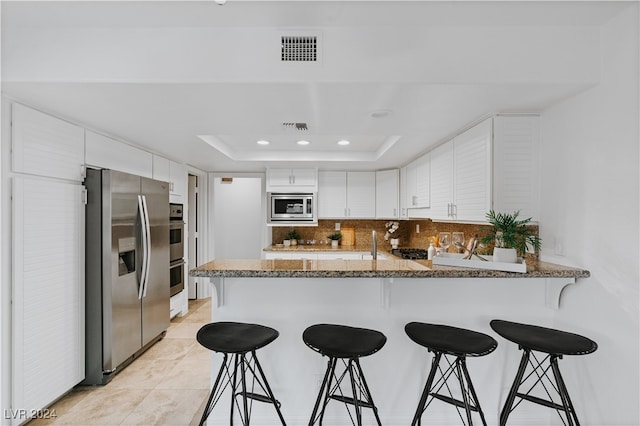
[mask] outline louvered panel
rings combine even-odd
[[[83,190],[82,185],[45,179],[26,177],[15,177],[13,192],[13,227],[15,231],[13,243],[13,354],[13,370],[12,407],[33,410],[43,409],[84,379],[84,206],[81,199]]]
[[[494,187],[496,192],[497,210],[508,212],[519,210],[523,218],[532,217],[536,220],[538,212],[537,199],[537,162],[538,130],[539,116],[501,116],[495,118],[495,148],[496,166],[494,172]]]
[[[435,219],[448,219],[448,204],[452,203],[453,199],[453,183],[452,179],[453,171],[453,144],[449,142],[438,147],[431,152],[430,179],[431,190],[430,197],[430,216]]]
[[[487,120],[454,139],[454,202],[458,216],[471,220],[484,220],[486,213],[491,207],[491,121]]]
[[[29,174],[81,181],[83,180],[84,152],[84,129],[64,121],[21,105],[13,103],[12,108],[12,149],[13,167],[14,171]]]

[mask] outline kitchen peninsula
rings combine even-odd
[[[365,369],[372,372],[367,378],[384,425],[409,424],[423,385],[430,358],[425,351],[410,341],[404,333],[404,325],[412,320],[454,325],[492,334],[488,321],[497,318],[553,326],[563,287],[589,275],[589,271],[540,262],[529,264],[526,273],[519,273],[436,266],[430,267],[428,261],[403,260],[386,253],[386,259],[371,260],[315,259],[214,260],[191,271],[192,276],[209,277],[215,289],[212,320],[251,322],[270,326],[280,331],[280,337],[272,344],[262,349],[260,355],[275,395],[282,404],[282,411],[288,425],[307,425],[326,361],[314,355],[302,342],[301,336],[304,328],[317,323],[332,323],[371,328],[383,332],[388,338],[386,346],[374,356],[364,359]],[[519,353],[505,348],[480,361],[472,360],[468,363],[489,424],[497,424],[499,408],[506,394],[518,362]],[[450,407],[434,404],[429,417],[437,424],[459,424],[457,413]],[[512,417],[544,424],[549,421],[548,410],[523,405]],[[255,424],[278,424],[268,405],[254,405]],[[325,419],[328,424],[339,424],[346,414],[342,405],[329,406]],[[209,424],[225,424],[227,412],[223,409],[212,412]],[[213,356],[212,372],[218,369],[221,356]]]

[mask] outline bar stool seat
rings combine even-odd
[[[234,408],[237,403],[237,397],[242,395],[242,407],[238,406],[241,421],[244,426],[249,425],[251,408],[248,399],[273,404],[282,424],[286,425],[280,410],[280,404],[276,399],[268,383],[255,351],[274,341],[280,335],[277,330],[263,325],[234,322],[217,322],[204,325],[198,330],[196,337],[197,341],[204,347],[215,352],[222,353],[224,357],[199,425],[205,424],[207,418],[229,384],[231,389],[230,426],[234,422]],[[246,377],[249,373],[253,378],[251,389],[248,389]],[[255,383],[261,389],[262,393],[254,392]]]
[[[304,330],[302,337],[305,344],[313,350],[329,358],[323,381],[308,425],[314,425],[318,420],[322,424],[326,407],[331,399],[344,403],[348,410],[349,405],[353,405],[355,409],[355,418],[358,426],[362,426],[362,408],[371,408],[373,412],[378,425],[381,425],[378,410],[374,403],[359,362],[359,358],[371,355],[379,351],[386,343],[386,336],[379,331],[342,325],[328,324],[315,324]],[[351,395],[344,395],[340,386],[348,372],[351,391]],[[345,369],[343,373],[338,377],[335,372],[338,359],[342,359]]]
[[[412,322],[405,325],[405,332],[411,340],[427,349],[435,354],[429,374],[411,425],[421,424],[421,417],[428,406],[435,399],[454,405],[459,409],[464,407],[468,424],[472,424],[471,411],[478,412],[482,423],[486,426],[486,421],[466,366],[466,357],[477,357],[486,355],[496,350],[497,342],[492,337],[479,332],[446,325],[417,322]],[[462,400],[454,398],[447,381],[452,375],[458,379]],[[440,361],[448,356],[456,357],[454,362],[448,361],[448,368],[443,372],[440,366]],[[449,395],[439,393],[444,386],[449,391]],[[434,383],[436,371],[440,372],[441,377]]]
[[[523,354],[514,382],[508,395],[500,416],[500,426],[506,425],[509,415],[518,404],[514,404],[516,397],[524,400],[555,409],[565,423],[561,413],[565,413],[567,424],[572,425],[580,425],[579,421],[564,381],[560,372],[558,361],[565,355],[582,355],[589,354],[597,350],[597,344],[589,338],[573,333],[539,326],[495,319],[490,322],[492,329],[506,339],[518,345]],[[539,384],[543,385],[545,392],[545,398],[532,395],[532,390]],[[562,402],[558,403],[553,401],[547,389],[555,389]],[[534,378],[533,384],[527,384],[525,393],[520,393],[519,389],[524,385],[528,378]],[[547,354],[541,361],[537,359],[533,351]],[[532,371],[525,377],[525,372],[528,366],[532,366]],[[555,384],[547,373],[550,368]],[[545,380],[552,385],[545,386]],[[548,366],[544,365],[548,360]]]

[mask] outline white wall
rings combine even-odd
[[[578,357],[566,357],[561,363],[578,415],[587,425],[640,425],[639,406],[639,240],[639,64],[638,3],[633,3],[626,12],[616,17],[603,28],[601,40],[601,84],[546,110],[541,117],[541,203],[540,232],[543,243],[543,255],[565,254],[556,260],[560,263],[580,265],[591,271],[591,278],[578,280],[577,284],[566,288],[556,319],[556,326],[587,335],[600,345],[593,355]]]

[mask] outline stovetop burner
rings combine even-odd
[[[393,249],[392,254],[396,255],[404,259],[419,260],[428,259],[428,252],[426,249],[412,248],[403,248],[401,249]]]

